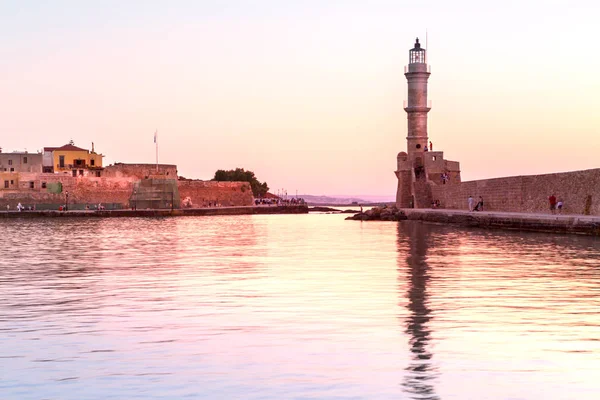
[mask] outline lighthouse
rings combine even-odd
[[[408,119],[407,142],[407,150],[409,155],[422,156],[428,145],[427,120],[427,115],[430,110],[427,98],[427,87],[430,74],[427,62],[427,57],[426,49],[422,48],[417,37],[414,47],[409,52],[409,63],[405,70],[405,74],[408,84],[408,94],[407,103],[405,109]]]
[[[409,50],[409,63],[405,68],[405,76],[407,80],[407,98],[404,109],[407,114],[407,149],[398,153],[396,174],[398,181],[396,204],[398,208],[426,208],[434,204],[440,204],[444,196],[444,191],[452,184],[460,182],[460,168],[458,162],[445,160],[441,151],[433,151],[427,147],[429,143],[427,122],[428,114],[431,109],[428,99],[428,80],[430,76],[430,68],[427,62],[427,50],[423,48],[417,38],[413,48]]]

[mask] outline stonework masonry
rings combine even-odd
[[[74,208],[78,203],[82,209],[86,204],[92,206],[99,203],[120,208],[127,207],[135,178],[78,177],[74,177],[64,174],[31,174],[31,176],[21,173],[21,181],[34,182],[34,189],[24,188],[13,191],[0,191],[0,208],[5,209],[8,204],[14,210],[19,202],[26,207],[36,205],[37,209],[46,208],[54,209],[66,203],[66,192],[69,196],[68,201]],[[46,189],[50,184],[60,183],[62,187],[62,193],[55,194]],[[45,189],[42,185],[44,182]]]
[[[179,194],[183,202],[188,196],[192,201],[193,207],[207,207],[209,203],[214,204],[216,203],[225,206],[238,206],[253,205],[253,194],[250,185],[245,182],[224,182],[193,180],[180,180],[178,183]]]
[[[158,172],[155,164],[134,164],[116,163],[106,167],[103,172],[103,176],[108,177],[135,177],[139,179],[145,179],[154,176],[163,176],[172,179],[177,179],[177,166],[168,164],[158,164]]]
[[[427,121],[427,114],[430,110],[427,98],[428,89],[427,84],[431,72],[427,63],[427,53],[417,39],[414,48],[409,51],[409,64],[405,70],[408,86],[408,99],[405,109],[408,119],[407,138],[407,151],[398,153],[395,173],[398,179],[396,202],[397,208],[430,208],[434,206],[449,209],[468,210],[467,198],[472,195],[476,204],[479,200],[479,195],[483,197],[485,211],[495,211],[537,213],[550,213],[548,197],[554,195],[564,203],[562,214],[600,215],[600,169],[540,175],[508,177],[462,182],[459,162],[444,159],[443,152],[433,150],[428,142]]]
[[[432,185],[432,196],[434,200],[439,200],[442,208],[455,209],[468,209],[467,199],[471,194],[477,203],[479,196],[483,197],[485,211],[496,211],[546,213],[550,213],[548,197],[553,194],[564,203],[562,214],[600,215],[600,168],[579,171],[539,175],[517,176],[471,181],[442,185]]]
[[[397,164],[395,173],[398,180],[396,199],[396,207],[401,208],[423,208],[430,207],[433,200],[432,187],[443,178],[445,183],[451,182],[461,182],[459,162],[444,159],[444,154],[440,151],[432,151],[427,132],[427,115],[431,108],[427,99],[430,71],[427,61],[426,49],[422,48],[417,37],[414,48],[409,51],[409,63],[405,70],[405,75],[407,80],[408,94],[405,110],[407,114],[407,152],[401,151],[397,156]]]
[[[159,165],[159,175],[156,174],[156,164],[116,164],[107,167],[101,177],[81,176],[74,177],[70,174],[54,173],[2,173],[2,178],[9,179],[9,188],[0,190],[0,208],[5,211],[7,204],[13,211],[19,202],[26,207],[35,205],[37,209],[56,209],[67,202],[67,191],[69,209],[84,209],[87,204],[92,209],[100,203],[108,209],[118,209],[131,208],[135,203],[136,196],[141,207],[144,194],[135,190],[146,183],[160,180],[171,181],[176,184],[175,196],[179,193],[180,202],[174,199],[174,207],[178,209],[179,203],[189,197],[192,201],[193,207],[199,207],[217,204],[224,206],[245,206],[253,204],[253,195],[249,184],[245,182],[224,182],[193,180],[177,180],[177,167],[173,165]],[[170,196],[163,193],[162,197],[170,202]],[[49,188],[62,188],[57,192]],[[160,206],[165,207],[164,200]],[[11,180],[15,183],[10,185]]]

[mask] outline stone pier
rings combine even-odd
[[[189,208],[169,210],[170,209],[156,209],[132,210],[128,209],[112,210],[89,210],[63,211],[47,210],[25,211],[20,212],[16,211],[0,211],[0,219],[17,218],[99,218],[122,217],[167,217],[190,216],[256,215],[261,214],[308,214],[308,205],[289,205],[287,206],[241,206],[221,207],[199,208]]]
[[[600,236],[600,216],[569,215],[534,213],[500,212],[496,211],[484,212],[473,212],[458,210],[436,209],[401,209],[408,220],[416,220],[435,223],[451,224],[468,227],[522,231],[577,234],[593,236]]]

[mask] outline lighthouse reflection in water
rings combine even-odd
[[[426,399],[436,399],[433,381],[436,375],[436,369],[432,359],[432,355],[428,347],[430,336],[429,322],[431,318],[431,311],[428,307],[427,285],[429,278],[427,260],[428,241],[431,240],[426,226],[419,224],[408,223],[398,225],[398,247],[403,250],[399,256],[399,272],[407,271],[406,276],[400,275],[398,279],[408,283],[406,298],[408,302],[407,307],[410,313],[404,318],[406,328],[405,332],[409,337],[410,349],[412,356],[404,380],[404,385],[407,391],[419,398]]]
[[[509,399],[596,399],[600,388],[597,375],[600,352],[600,280],[599,241],[593,238],[461,229],[409,221],[370,223],[344,220],[344,215],[313,214],[152,219],[56,220],[12,220],[2,224],[3,246],[0,252],[0,362],[2,367],[0,398],[9,399],[201,398],[206,399]]]

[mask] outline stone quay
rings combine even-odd
[[[201,208],[165,209],[138,209],[134,210],[128,209],[104,210],[80,210],[66,211],[48,210],[0,211],[0,219],[19,218],[98,218],[131,217],[167,217],[240,215],[284,214],[307,214],[309,210],[307,205],[303,204],[301,205],[269,206],[230,206]]]

